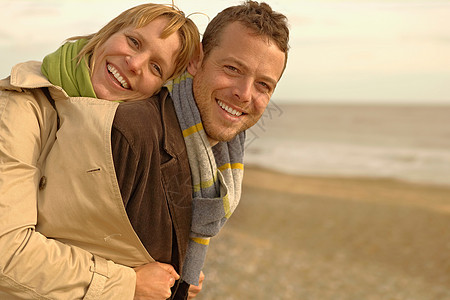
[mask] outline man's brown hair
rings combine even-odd
[[[225,27],[231,23],[237,22],[250,29],[258,36],[268,39],[268,42],[272,42],[277,45],[279,49],[285,53],[285,64],[283,70],[285,69],[287,61],[287,56],[289,48],[289,30],[286,16],[273,10],[268,4],[263,2],[259,3],[255,1],[246,1],[243,4],[226,8],[210,21],[206,29],[203,36],[202,42],[205,60],[213,48],[219,45],[222,33]]]

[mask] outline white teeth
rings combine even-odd
[[[114,67],[108,64],[107,67],[107,68],[119,82],[122,86],[123,88],[127,89],[129,88],[128,84]]]
[[[221,101],[219,100],[217,100],[218,103],[220,107],[226,111],[231,115],[236,116],[238,117],[242,115],[242,112],[236,110],[228,106]]]

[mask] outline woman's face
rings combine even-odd
[[[167,18],[159,17],[140,29],[129,27],[115,33],[92,54],[95,61],[91,78],[94,90],[98,98],[109,100],[120,100],[124,101],[145,99],[155,94],[174,72],[176,55],[181,45],[180,37],[177,32],[162,40],[161,35],[168,22]]]

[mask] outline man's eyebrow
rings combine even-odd
[[[262,77],[263,81],[265,81],[269,83],[272,86],[272,90],[273,88],[274,90],[277,85],[278,81],[268,76],[262,76],[261,79]]]
[[[224,59],[223,63],[227,63],[227,61],[230,63],[234,63],[238,65],[239,68],[245,71],[248,71],[248,67],[246,66],[244,62],[238,59],[233,57],[228,57],[230,58]],[[276,87],[278,81],[269,76],[263,75],[259,77],[264,81],[268,81],[267,82],[272,85],[273,89]]]

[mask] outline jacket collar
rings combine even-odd
[[[49,90],[54,100],[67,99],[69,97],[61,87],[53,85],[41,72],[41,62],[35,61],[28,61],[30,62],[19,63],[13,67],[9,79],[1,80],[0,83],[0,90],[9,90],[22,91],[25,89],[43,88],[45,87],[49,88]]]
[[[160,96],[161,109],[162,123],[164,134],[163,143],[163,147],[166,152],[173,157],[177,157],[185,148],[184,144],[184,140],[181,133],[181,130],[172,100],[168,91],[167,88],[163,88],[159,94]],[[182,147],[179,146],[181,141]]]

